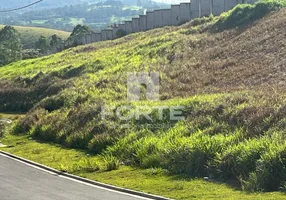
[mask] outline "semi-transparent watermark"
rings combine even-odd
[[[118,119],[125,122],[127,126],[129,121],[135,121],[144,120],[145,124],[140,124],[140,126],[156,128],[165,127],[169,126],[168,122],[180,121],[185,119],[183,112],[185,108],[179,105],[173,106],[164,105],[163,103],[155,103],[161,106],[138,106],[133,103],[132,106],[127,106],[123,105],[118,107],[112,106],[101,106],[101,119],[103,120],[116,117]],[[156,101],[160,101],[160,72],[150,72],[152,73],[144,72],[131,72],[127,74],[127,100],[130,102],[137,102],[142,100],[155,102]],[[156,121],[156,124],[152,123],[152,122]]]

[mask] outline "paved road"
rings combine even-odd
[[[126,194],[114,191],[109,190],[94,186],[85,184],[64,178],[57,175],[46,172],[32,167],[7,157],[0,154],[0,199],[3,200],[132,200],[147,199],[143,198],[134,196],[130,196]]]

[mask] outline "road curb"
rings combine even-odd
[[[5,155],[9,157],[23,162],[39,168],[56,174],[79,181],[104,188],[120,192],[141,197],[157,200],[171,200],[171,199],[159,196],[141,192],[136,191],[128,189],[117,187],[112,185],[106,184],[99,182],[91,180],[74,175],[63,172],[57,170],[41,164],[22,158],[6,152],[1,150],[0,149],[0,154]]]

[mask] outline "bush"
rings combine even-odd
[[[248,177],[251,172],[255,170],[256,162],[265,151],[270,143],[265,140],[260,140],[254,139],[243,143],[239,143],[238,145],[229,147],[228,149],[221,154],[216,154],[216,158],[210,166],[211,171],[212,175],[218,178],[221,178],[225,180],[231,179]]]
[[[103,165],[103,170],[108,171],[116,170],[119,169],[119,164],[120,164],[119,160],[115,157],[111,155],[107,155],[109,154],[103,156],[104,167]]]
[[[286,6],[286,1],[282,0],[283,1],[275,0],[262,0],[257,2],[257,3],[253,5],[247,4],[242,4],[238,5],[233,9],[226,13],[226,14],[222,15],[221,19],[217,21],[214,25],[215,29],[220,31],[246,25],[250,23],[263,17],[272,11],[279,9]]]
[[[269,151],[265,152],[257,162],[256,164],[256,168],[254,172],[250,174],[247,180],[243,181],[243,187],[245,190],[254,191],[276,191],[280,189],[280,188],[284,186],[286,178],[286,147],[285,145],[283,146],[273,146]]]
[[[110,145],[114,142],[114,138],[111,136],[107,134],[98,134],[100,135],[95,135],[91,140],[88,145],[88,149],[92,152],[97,154],[100,153]]]
[[[4,134],[6,129],[6,125],[2,122],[0,122],[0,138],[3,137]]]
[[[212,137],[208,136],[204,136],[192,137],[187,140],[183,139],[176,144],[172,144],[166,147],[162,156],[165,161],[165,165],[164,167],[168,169],[171,173],[180,174],[184,174],[193,177],[202,177],[208,175],[208,170],[207,165],[209,161],[214,159],[215,155],[225,149],[227,145],[230,141],[225,137],[221,135]]]

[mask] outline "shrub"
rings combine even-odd
[[[111,135],[107,134],[98,134],[100,135],[95,135],[91,140],[88,145],[88,149],[92,152],[97,154],[100,153],[110,145],[113,144],[114,140]]]
[[[78,163],[73,166],[73,172],[77,171],[94,172],[95,172],[99,170],[99,166],[97,160],[90,158],[91,159],[84,158],[82,159],[78,162]]]
[[[265,152],[257,162],[255,171],[249,175],[248,179],[244,180],[243,183],[243,187],[245,190],[254,191],[275,191],[279,190],[280,187],[283,187],[286,179],[286,147],[285,145],[281,146],[282,145],[278,146],[272,146],[269,151]]]
[[[242,4],[238,5],[233,9],[226,13],[226,14],[222,15],[221,19],[217,21],[214,25],[215,28],[220,31],[246,25],[254,21],[263,17],[272,11],[279,9],[286,6],[286,1],[282,0],[283,1],[275,0],[262,0],[257,2],[257,3],[253,5],[247,4]]]
[[[163,158],[165,161],[165,166],[171,173],[180,174],[184,174],[193,177],[202,177],[208,175],[207,164],[210,160],[214,159],[215,155],[225,149],[227,145],[230,141],[225,137],[221,135],[213,136],[213,137],[201,135],[203,136],[191,137],[188,139],[177,140],[178,144],[173,144],[166,147],[163,153]]]
[[[116,170],[119,169],[119,164],[120,164],[119,160],[115,157],[111,155],[107,154],[103,156],[103,161],[104,163],[103,170],[108,171]]]
[[[265,151],[269,143],[267,140],[263,140],[253,139],[254,140],[247,141],[234,146],[230,146],[227,150],[220,154],[217,154],[215,159],[212,164],[208,164],[210,165],[211,172],[213,176],[225,179],[225,180],[230,179],[242,177],[248,177],[251,172],[255,170],[256,162]]]

